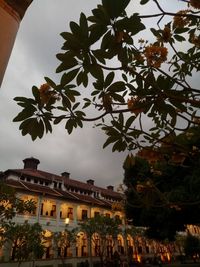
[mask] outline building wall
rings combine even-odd
[[[24,200],[33,199],[36,203],[36,211],[32,214],[27,213],[25,214],[17,214],[14,220],[17,223],[21,224],[27,221],[32,224],[33,223],[38,222],[46,232],[46,235],[50,236],[55,232],[62,232],[66,226],[65,219],[69,217],[68,208],[73,208],[73,215],[69,220],[67,226],[69,230],[78,226],[79,223],[82,222],[82,210],[87,210],[89,218],[95,216],[95,211],[106,216],[114,217],[117,214],[122,220],[122,231],[126,228],[123,212],[107,210],[100,207],[96,207],[91,205],[87,205],[82,203],[75,203],[73,202],[35,194],[19,193],[18,197]],[[140,261],[144,258],[152,257],[161,253],[167,260],[168,249],[163,245],[155,243],[157,242],[148,241],[140,236],[124,236],[120,233],[114,243],[111,238],[110,246],[113,253],[116,249],[126,261],[127,252],[132,247],[132,257],[136,260]],[[70,248],[66,257],[65,261],[74,264],[73,267],[79,262],[86,259],[89,255],[88,241],[84,233],[76,233],[79,238],[77,241],[76,249]],[[50,257],[50,265],[57,267],[60,261],[57,257],[53,242],[50,238],[50,242],[46,244],[47,249],[49,246],[48,255],[44,253],[43,259],[37,262],[38,266],[48,265]],[[95,250],[93,246],[92,251],[94,260],[98,261],[98,259],[95,255]],[[11,252],[7,252],[7,258],[3,257],[5,261],[9,260]],[[31,263],[27,262],[25,266],[31,266]],[[8,266],[14,267],[16,263],[12,263],[13,264]]]

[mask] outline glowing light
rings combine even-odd
[[[69,224],[69,218],[66,218],[65,220],[65,224]]]

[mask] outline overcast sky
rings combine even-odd
[[[59,34],[64,31],[68,31],[69,22],[73,20],[77,21],[81,12],[89,15],[91,10],[101,1],[95,0],[34,0],[27,12],[21,24],[0,91],[0,123],[1,127],[0,134],[0,170],[4,171],[8,169],[22,168],[23,164],[22,160],[27,157],[34,157],[40,160],[39,169],[57,174],[67,171],[71,173],[71,178],[85,181],[88,179],[94,179],[96,185],[101,186],[113,185],[115,186],[123,182],[123,171],[122,166],[127,153],[111,153],[111,146],[103,150],[102,147],[106,137],[100,133],[98,129],[91,128],[91,125],[85,126],[83,130],[75,131],[70,137],[63,128],[59,127],[54,128],[53,134],[45,135],[42,140],[37,140],[33,142],[29,136],[22,137],[21,132],[18,130],[19,124],[11,122],[20,110],[12,99],[16,96],[29,96],[33,85],[40,86],[44,81],[43,77],[46,76],[56,79],[54,72],[59,63],[55,56],[60,50],[63,40]],[[129,8],[129,12],[138,11],[137,1],[131,1]],[[175,5],[174,0],[169,0],[164,2]],[[144,8],[152,9],[151,5]]]

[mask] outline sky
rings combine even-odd
[[[0,123],[1,127],[0,134],[0,172],[9,169],[23,168],[23,164],[22,160],[28,157],[34,157],[40,160],[40,164],[37,169],[50,172],[58,175],[65,171],[70,173],[71,178],[79,180],[84,182],[89,179],[94,179],[97,186],[105,187],[111,185],[117,187],[123,180],[123,170],[122,166],[125,158],[128,153],[112,153],[112,147],[102,148],[106,138],[98,129],[92,127],[92,125],[86,125],[83,129],[74,131],[70,136],[60,125],[53,129],[53,133],[45,135],[42,139],[37,140],[33,142],[29,136],[22,136],[19,130],[19,124],[12,122],[13,118],[18,114],[20,110],[13,98],[17,96],[31,96],[31,89],[33,85],[39,86],[45,82],[43,77],[47,76],[56,79],[55,70],[59,63],[55,55],[60,52],[63,40],[59,33],[69,30],[69,22],[78,20],[81,12],[90,15],[92,10],[101,0],[34,0],[25,15],[21,23],[0,91]],[[140,11],[139,6],[132,1],[127,10],[131,13]],[[165,1],[169,8],[175,5],[174,0]],[[149,4],[144,12],[148,13],[153,8]]]

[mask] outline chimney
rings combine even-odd
[[[106,187],[108,188],[106,189],[113,191],[114,190],[114,186],[110,185]]]
[[[61,176],[68,179],[70,178],[70,173],[68,172],[64,172],[60,174],[62,175]]]
[[[94,185],[94,180],[90,179],[88,181],[87,179],[87,184]]]
[[[31,157],[32,158],[27,158],[23,160],[24,164],[24,169],[28,169],[28,168],[37,170],[37,167],[40,162],[38,159]]]

